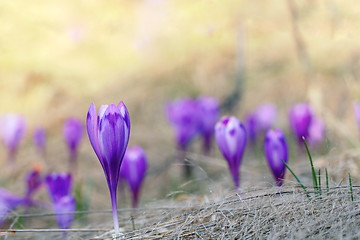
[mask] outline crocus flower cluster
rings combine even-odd
[[[46,176],[45,181],[50,199],[51,198],[53,211],[58,215],[56,216],[59,227],[63,229],[69,229],[71,225],[74,216],[73,211],[74,213],[76,205],[74,196],[72,194],[72,178],[70,174],[60,173],[53,173]]]
[[[120,174],[122,179],[123,179],[127,182],[131,192],[132,200],[132,207],[135,208],[138,206],[139,196],[142,184],[146,174],[148,162],[147,164],[147,158],[145,152],[140,146],[135,146],[128,149],[125,154],[121,168]]]
[[[236,189],[240,188],[239,187],[239,170],[242,160],[243,155],[245,150],[247,140],[247,136],[246,131],[244,126],[237,118],[225,116],[216,124],[215,129],[215,137],[219,148],[225,159],[227,160],[230,172],[232,176]]]
[[[276,120],[277,116],[277,111],[276,107],[272,104],[263,104],[259,106],[258,106],[253,112],[249,114],[246,120],[247,129],[249,138],[252,143],[255,143],[259,134],[261,133],[265,133],[268,129],[272,128]]]
[[[0,124],[1,128],[0,131],[0,135],[7,149],[8,153],[8,158],[9,162],[10,162],[14,161],[18,146],[20,142],[24,136],[26,128],[26,123],[24,117],[23,117],[19,115],[12,114],[8,114],[0,118]]]
[[[44,128],[38,128],[34,131],[33,138],[34,144],[38,151],[40,155],[44,158],[46,153],[46,133]]]
[[[323,140],[325,133],[325,127],[323,122],[317,117],[312,109],[309,104],[303,103],[299,103],[292,107],[289,113],[289,120],[291,128],[300,146],[303,144],[303,138],[308,139],[309,143],[314,145],[321,142]]]
[[[286,168],[285,164],[282,162],[288,162],[288,149],[285,136],[281,130],[277,129],[278,130],[268,130],[265,137],[264,146],[264,153],[271,171],[275,179],[277,186],[282,186]]]
[[[119,229],[117,209],[117,198],[116,194],[120,173],[120,169],[127,147],[130,135],[130,117],[127,109],[124,103],[122,101],[117,105],[112,104],[108,105],[102,105],[97,115],[95,104],[91,104],[87,116],[86,123],[88,135],[92,146],[101,164],[105,174],[110,194],[112,206],[114,226],[116,235],[119,235]]]
[[[70,155],[70,163],[74,165],[76,161],[78,153],[78,147],[83,135],[83,126],[82,121],[76,118],[69,118],[65,123],[63,127],[63,134],[65,141],[67,144],[69,149]]]
[[[182,151],[186,151],[192,139],[198,134],[199,130],[198,106],[196,100],[188,98],[183,99],[179,99],[170,103],[166,107],[166,112],[168,119],[173,126],[174,127],[178,149]]]
[[[215,124],[219,116],[219,102],[215,98],[202,96],[196,99],[186,98],[175,100],[167,105],[166,110],[167,118],[174,128],[178,147],[179,150],[186,151],[192,139],[199,134],[203,137],[203,147],[204,153],[208,153],[211,147],[211,143]]]

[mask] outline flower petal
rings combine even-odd
[[[86,125],[89,138],[91,144],[96,154],[100,161],[101,163],[102,161],[102,156],[100,150],[98,139],[98,117],[96,111],[96,107],[94,103],[92,103],[89,108],[86,121]]]

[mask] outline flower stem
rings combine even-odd
[[[115,235],[118,236],[120,232],[119,227],[118,217],[117,206],[116,185],[115,188],[114,188],[110,186],[110,193],[112,208],[113,221],[114,225]]]

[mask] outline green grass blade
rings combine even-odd
[[[302,138],[308,155],[311,167],[313,183],[313,186],[315,190],[318,189],[318,184],[316,174],[313,163],[311,154],[308,147],[305,137]]]
[[[349,180],[349,186],[350,190],[351,200],[354,201],[353,188],[351,175],[349,172],[348,176]]]
[[[295,178],[299,184],[303,189],[306,193],[306,195],[309,199],[310,197],[310,196],[308,192],[307,193],[307,189],[306,187],[297,176],[292,170],[288,164],[284,161],[282,161],[286,167],[291,173]]]
[[[318,187],[320,198],[321,199],[322,198],[322,194],[321,181],[321,169],[319,169],[318,172]]]
[[[326,184],[327,192],[329,192],[329,184],[328,173],[327,168],[325,168],[326,180]]]

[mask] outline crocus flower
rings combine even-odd
[[[279,130],[268,130],[265,137],[264,146],[264,153],[271,171],[275,179],[277,186],[282,186],[286,168],[285,164],[282,162],[288,162],[288,149],[285,136],[283,132]]]
[[[228,163],[229,169],[233,179],[236,189],[240,188],[239,187],[239,170],[242,160],[246,145],[247,139],[246,131],[244,125],[235,117],[224,116],[215,126],[215,137],[219,148],[222,154]]]
[[[60,173],[53,173],[46,176],[45,180],[50,198],[52,202],[53,211],[58,215],[56,216],[58,224],[61,228],[66,229],[70,228],[70,226],[74,216],[75,215],[71,213],[75,210],[75,199],[72,193],[72,179],[70,174]],[[61,214],[63,213],[70,213],[68,214]]]
[[[199,97],[197,100],[198,106],[199,118],[200,130],[203,137],[203,150],[205,154],[209,153],[211,146],[212,139],[214,131],[214,127],[219,116],[219,101],[214,98],[210,97]]]
[[[97,115],[96,108],[94,103],[91,104],[88,111],[86,123],[89,140],[101,164],[105,174],[110,193],[113,215],[114,226],[116,235],[119,235],[119,229],[117,209],[117,198],[116,194],[118,182],[119,181],[120,169],[130,136],[130,117],[127,109],[124,103],[121,100],[118,105],[111,104],[101,106]]]
[[[26,184],[26,191],[25,198],[29,200],[31,203],[32,199],[31,201],[33,195],[39,188],[42,184],[43,180],[41,176],[41,172],[40,165],[35,165],[35,166],[27,175],[25,180]]]
[[[142,183],[146,175],[147,167],[147,158],[145,152],[142,148],[138,146],[133,147],[128,149],[125,154],[123,162],[121,166],[121,171],[120,173],[123,179],[127,181],[132,194],[132,208],[136,208],[138,204],[139,196],[140,191]]]
[[[277,111],[276,107],[272,104],[261,104],[256,110],[257,127],[261,130],[263,130],[265,131],[271,128],[275,122],[277,117]]]
[[[0,225],[2,225],[5,220],[6,220],[7,216],[10,212],[14,210],[20,205],[24,203],[24,198],[19,196],[17,196],[6,190],[7,189],[0,188]]]
[[[182,151],[186,151],[191,141],[199,132],[199,111],[197,101],[189,98],[182,98],[167,104],[166,109],[167,118],[174,128],[177,142],[178,149]]]
[[[45,151],[46,145],[45,147],[46,141],[46,133],[44,128],[37,128],[34,132],[33,136],[33,140],[36,147],[38,151],[42,156],[42,157],[46,157],[45,156],[46,149]]]
[[[69,118],[65,123],[63,127],[63,135],[66,142],[69,148],[70,152],[70,160],[71,164],[75,164],[75,162],[77,158],[78,151],[78,147],[83,135],[83,126],[82,121],[76,118]]]
[[[272,104],[263,104],[259,106],[250,114],[249,114],[246,121],[247,125],[247,131],[250,139],[252,143],[255,143],[257,138],[258,134],[261,133],[265,134],[267,130],[271,128],[274,124],[276,120],[277,116],[277,111],[276,107]]]
[[[360,129],[360,102],[355,102],[353,106],[354,110],[355,118],[358,126]]]
[[[316,145],[322,142],[325,136],[325,127],[324,123],[321,119],[317,117],[313,117],[309,130],[309,138],[308,136],[309,144],[312,145]]]
[[[15,160],[15,156],[17,151],[18,146],[20,142],[24,136],[26,128],[26,124],[25,120],[22,116],[13,114],[9,114],[4,116],[0,119],[0,123],[1,128],[0,131],[2,139],[8,151],[8,158],[9,162]]]
[[[313,113],[309,105],[304,103],[299,103],[301,104],[297,104],[290,110],[289,117],[290,125],[293,132],[299,144],[302,144],[303,140],[303,137],[307,138],[309,135],[309,130],[313,116]]]

